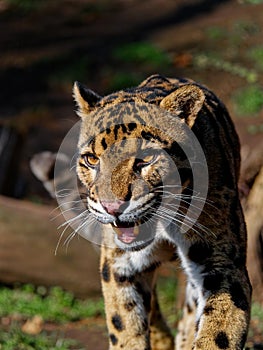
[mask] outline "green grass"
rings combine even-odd
[[[174,334],[175,329],[175,325],[181,316],[181,310],[176,310],[176,297],[178,288],[176,276],[172,277],[165,277],[167,278],[161,277],[159,278],[157,284],[157,292],[158,298],[160,305],[161,310],[168,325]]]
[[[168,54],[156,46],[148,42],[132,42],[134,43],[129,43],[121,46],[117,48],[113,51],[113,57],[123,62],[130,63],[145,64],[153,66],[155,68],[166,67],[172,62]]]
[[[76,350],[82,350],[75,341],[68,339],[63,339],[63,335],[56,332],[47,333],[44,331],[36,335],[25,334],[21,329],[21,323],[35,316],[40,316],[45,321],[53,322],[58,324],[62,323],[75,321],[92,317],[100,316],[104,314],[104,308],[102,299],[90,300],[81,300],[74,298],[73,294],[65,291],[58,287],[54,287],[48,290],[44,287],[35,287],[29,284],[21,287],[12,289],[4,287],[0,288],[0,320],[5,318],[10,319],[10,325],[0,328],[0,350],[69,350],[74,348]]]
[[[252,305],[251,312],[251,318],[257,321],[258,321],[258,326],[259,326],[261,331],[263,332],[263,309],[261,305],[257,303],[253,303]]]
[[[24,333],[21,329],[21,321],[36,315],[41,316],[45,321],[62,322],[68,322],[80,319],[104,314],[102,300],[95,300],[83,301],[74,298],[72,294],[64,291],[58,287],[53,288],[49,291],[44,287],[35,287],[31,285],[26,285],[20,288],[10,289],[3,286],[0,290],[0,319],[6,317],[13,319],[11,325],[0,328],[0,350],[84,350],[76,341],[68,339],[63,339],[63,333],[57,331],[50,333],[43,331],[37,335],[32,335]],[[158,279],[157,290],[161,309],[171,329],[175,331],[175,326],[181,315],[181,310],[176,310],[175,305],[176,295],[178,287],[175,274],[170,277],[162,277]],[[259,330],[263,332],[263,309],[259,304],[253,303],[251,317],[258,324]]]
[[[13,326],[7,331],[0,329],[0,350],[67,350],[72,349],[73,344],[75,350],[81,350],[80,346],[76,348],[77,344],[75,341],[68,339],[63,339],[55,334],[47,334],[44,332],[36,336],[31,335],[23,333],[18,326]]]
[[[219,26],[212,26],[206,29],[206,35],[209,39],[214,40],[219,40],[227,37],[227,33],[226,29]]]
[[[257,46],[259,47],[254,47],[249,50],[248,53],[249,58],[251,58],[258,68],[261,70],[263,69],[263,46]]]
[[[69,292],[64,291],[58,287],[52,287],[48,295],[44,296],[40,289],[36,290],[32,285],[27,285],[21,288],[12,290],[7,288],[1,288],[0,293],[0,315],[3,316],[22,315],[23,317],[28,318],[38,315],[42,317],[46,321],[51,321],[60,323],[63,322],[73,321],[104,314],[103,302],[102,299],[96,300],[81,300],[77,299]]]
[[[233,100],[235,108],[237,114],[241,116],[254,116],[258,113],[260,112],[263,107],[263,90],[260,86],[256,85],[250,85],[236,92],[233,97]]]
[[[215,54],[209,53],[203,53],[201,54],[196,54],[194,57],[194,65],[195,65],[199,68],[205,69],[210,68],[215,68],[243,78],[249,83],[254,83],[258,80],[258,76],[257,72],[239,64],[234,63],[230,62],[219,56]]]

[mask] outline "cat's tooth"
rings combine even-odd
[[[121,230],[117,227],[113,227],[113,229],[118,236],[122,234]]]
[[[112,223],[116,228],[117,226],[116,221],[112,221],[114,222]]]
[[[136,237],[139,233],[139,227],[140,226],[136,225],[134,227],[134,234]]]

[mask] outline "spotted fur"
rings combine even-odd
[[[102,97],[78,83],[74,84],[74,96],[82,122],[78,146],[79,150],[77,173],[86,190],[87,222],[91,217],[97,221],[96,234],[102,234],[101,257],[101,276],[109,335],[109,349],[146,350],[184,350],[216,350],[220,349],[241,350],[245,343],[249,320],[251,289],[246,268],[246,229],[238,196],[237,186],[240,159],[238,138],[231,120],[223,104],[207,89],[192,81],[184,79],[170,79],[156,75],[148,78],[138,86]],[[188,279],[183,317],[179,324],[175,342],[160,312],[155,289],[155,276],[157,268],[164,262],[174,260],[175,254],[179,258]],[[203,209],[192,225],[187,217],[187,211],[194,194],[193,190],[194,180],[187,155],[196,152],[187,135],[187,129],[193,133],[202,147],[208,167],[208,190]],[[181,184],[180,193],[170,191],[170,201],[164,202],[170,184],[175,187],[175,167],[178,171]],[[188,230],[182,230],[182,222],[185,217],[189,225]],[[181,197],[175,211],[175,199]]]

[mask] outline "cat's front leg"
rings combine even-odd
[[[251,290],[249,281],[245,270],[240,270],[236,269],[225,274],[223,270],[218,272],[214,271],[206,275],[203,282],[204,305],[201,314],[196,321],[196,335],[193,350],[216,350],[220,349],[237,350],[241,350],[244,348],[249,324]]]
[[[196,312],[194,318],[192,312],[185,313],[183,320],[186,333],[185,340],[193,339],[192,332],[186,329],[186,324],[190,324],[194,333],[194,340],[192,344],[182,346],[177,349],[198,350],[217,350],[221,349],[234,350],[242,350],[245,344],[249,324],[251,289],[247,273],[245,268],[240,269],[236,268],[232,270],[229,268],[211,266],[207,265],[205,272],[202,272],[205,268],[200,269],[200,266],[196,267],[194,278],[189,282],[188,287],[192,287],[195,296],[193,300],[196,305]],[[227,265],[231,265],[230,260]],[[177,338],[177,346],[178,344],[178,336]],[[201,271],[198,275],[198,270]]]
[[[114,262],[118,257],[118,249],[110,248],[102,246],[101,259],[101,273],[102,287],[105,304],[106,318],[109,337],[109,350],[116,350],[126,349],[133,350],[150,350],[149,314],[151,306],[151,291],[154,271],[143,276],[141,275],[136,275],[120,273],[114,266]]]

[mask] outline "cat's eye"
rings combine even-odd
[[[83,159],[86,166],[92,168],[94,168],[98,166],[99,162],[99,158],[93,154],[89,153],[82,155],[82,159]]]
[[[145,156],[144,156],[142,160],[144,164],[148,164],[152,163],[155,158],[155,155],[152,154],[151,156],[150,154]]]
[[[153,163],[157,158],[158,157],[154,154],[146,154],[141,158],[136,159],[135,164],[136,168],[140,168],[140,169],[149,165]]]

